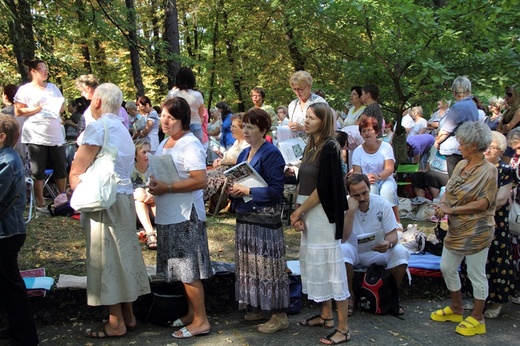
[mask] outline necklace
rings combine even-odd
[[[367,212],[363,212],[360,210],[359,209],[361,218],[361,223],[363,223],[364,224],[368,213],[368,209]]]

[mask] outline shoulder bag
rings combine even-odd
[[[517,201],[518,195],[518,189],[520,186],[517,186],[513,191],[513,197],[510,205],[509,218],[508,217],[509,225],[509,232],[516,235],[520,235],[520,205]]]
[[[80,181],[73,193],[70,204],[77,212],[93,212],[107,209],[111,207],[116,201],[118,178],[115,172],[115,162],[117,155],[118,149],[108,145],[108,128],[104,118],[100,118],[104,125],[104,140],[103,145],[94,160],[85,173],[79,175]]]

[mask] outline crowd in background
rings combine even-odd
[[[120,148],[115,168],[133,183],[118,189],[117,204],[101,216],[87,213],[83,222],[87,235],[88,305],[109,305],[109,318],[101,331],[87,330],[88,337],[101,338],[124,335],[137,324],[130,303],[139,296],[149,292],[149,286],[142,284],[143,270],[142,256],[136,249],[136,216],[146,235],[148,249],[157,250],[157,272],[167,282],[182,281],[189,301],[188,313],[171,324],[179,329],[172,335],[177,339],[209,333],[210,325],[205,312],[202,279],[212,276],[207,243],[205,202],[209,202],[210,212],[225,207],[236,213],[236,297],[240,309],[246,310],[245,320],[268,320],[257,328],[259,332],[271,333],[288,328],[287,315],[289,296],[285,262],[285,245],[281,220],[284,184],[299,184],[295,211],[290,217],[292,225],[302,233],[301,254],[303,290],[310,298],[323,304],[321,314],[300,322],[301,326],[334,326],[331,300],[337,301],[338,329],[319,341],[327,345],[350,340],[347,315],[352,315],[351,293],[340,245],[344,242],[343,215],[349,204],[345,199],[345,179],[357,175],[364,175],[371,194],[379,195],[391,209],[397,230],[402,230],[395,170],[397,165],[396,150],[404,150],[407,162],[419,165],[419,170],[412,178],[413,193],[436,202],[436,218],[448,216],[448,233],[441,262],[441,269],[452,298],[450,306],[432,313],[432,320],[461,322],[456,330],[461,335],[485,334],[485,318],[498,318],[503,303],[520,301],[515,295],[520,275],[520,237],[509,232],[507,217],[511,192],[518,185],[520,152],[520,97],[517,85],[506,88],[505,97],[490,98],[486,107],[472,94],[471,83],[466,77],[457,77],[452,84],[452,94],[438,101],[436,111],[427,118],[424,113],[425,105],[412,105],[405,110],[400,124],[384,116],[377,85],[352,86],[345,109],[335,111],[329,107],[324,94],[312,89],[312,76],[304,71],[295,72],[288,80],[296,98],[287,104],[273,107],[265,103],[266,91],[258,86],[251,90],[252,108],[244,113],[234,113],[224,100],[207,110],[191,69],[181,68],[176,77],[176,82],[160,106],[154,106],[146,95],[124,102],[117,86],[101,82],[93,75],[81,75],[75,82],[81,97],[63,102],[61,107],[49,107],[63,95],[56,86],[48,82],[49,70],[44,61],[34,60],[25,62],[32,81],[21,86],[7,85],[3,88],[3,113],[14,116],[18,123],[20,139],[12,144],[33,177],[36,208],[42,213],[48,209],[44,194],[45,170],[52,168],[58,196],[52,203],[65,201],[102,146],[105,129],[98,118],[109,124],[111,145]],[[243,161],[254,167],[265,182],[265,186],[251,187],[229,183],[222,173]],[[282,126],[291,138],[300,138],[307,144],[300,164],[288,164],[277,147]],[[178,171],[179,181],[158,181],[151,175],[150,155],[170,155]],[[462,277],[472,284],[474,301],[471,316],[463,321],[462,285],[455,270],[464,258]],[[132,270],[113,274],[95,268],[95,262],[101,258],[115,264],[119,255],[131,259]],[[105,292],[102,283],[110,276],[131,286]],[[125,233],[124,241],[132,250],[106,239]],[[404,130],[406,147],[398,147],[398,126]],[[381,253],[396,246],[391,238]],[[116,222],[130,214],[134,216],[123,223]],[[70,189],[67,189],[67,176],[70,170]],[[472,236],[471,245],[463,241]],[[223,205],[215,206],[217,198]],[[320,283],[313,279],[319,274]]]

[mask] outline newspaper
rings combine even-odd
[[[41,112],[43,117],[48,118],[53,118],[55,119],[60,117],[60,114],[61,108],[64,102],[64,97],[63,97],[46,96],[44,100],[41,101],[43,101],[42,108]]]
[[[160,181],[167,184],[171,184],[180,181],[180,177],[171,157],[172,156],[166,155],[148,155],[148,157],[150,168],[150,172],[153,177],[156,181]]]
[[[255,187],[266,187],[268,186],[264,179],[260,176],[256,170],[246,161],[236,165],[225,171],[223,173],[228,180],[228,184],[234,184],[236,183],[250,188]],[[243,196],[243,200],[247,203],[251,200],[251,196]]]
[[[363,253],[367,252],[372,251],[375,246],[382,243],[383,241],[383,232],[381,231],[377,231],[375,232],[366,233],[358,235],[357,234],[358,253]]]
[[[306,145],[304,141],[299,137],[295,138],[291,138],[279,143],[278,144],[279,149],[287,165],[296,165],[300,161],[303,156],[303,153]]]

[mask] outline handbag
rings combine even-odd
[[[509,222],[509,232],[516,235],[520,235],[520,205],[517,201],[518,187],[513,190],[513,196],[512,201],[510,207],[508,222]]]
[[[118,149],[108,145],[108,129],[104,118],[100,118],[104,125],[104,140],[103,145],[94,160],[85,173],[79,175],[80,181],[73,193],[69,204],[78,212],[93,212],[108,209],[116,202],[118,178],[115,172],[115,162],[117,155]]]

